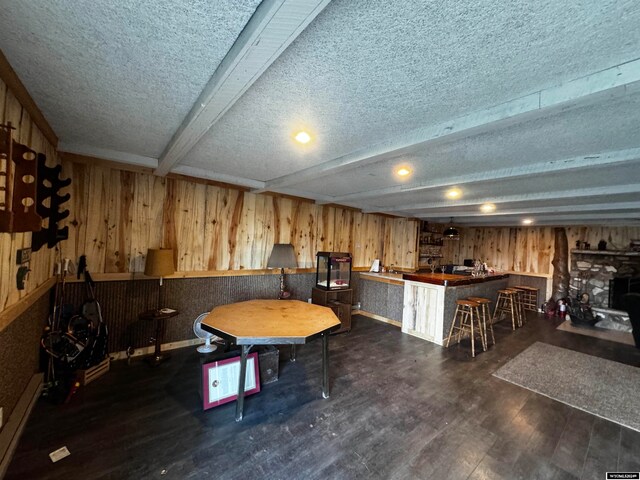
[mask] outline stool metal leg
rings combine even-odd
[[[236,408],[236,413],[235,418],[237,423],[243,419],[244,395],[246,376],[246,369],[247,357],[248,353],[252,346],[248,345],[242,345],[240,364],[239,381],[237,397]]]
[[[325,332],[322,336],[323,377],[323,398],[329,398],[330,394],[329,387],[329,348],[328,344],[329,340],[329,333]]]

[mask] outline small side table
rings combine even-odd
[[[176,316],[180,313],[176,310],[166,313],[158,309],[144,311],[139,314],[139,320],[155,320],[156,322],[155,347],[154,354],[146,359],[149,364],[154,367],[159,365],[164,361],[170,359],[170,354],[165,351],[164,355],[161,351],[161,346],[166,327],[166,319]]]
[[[351,330],[352,289],[326,290],[312,287],[312,303],[331,308],[334,313],[341,322],[341,328],[335,331],[331,332],[332,335],[347,332]]]

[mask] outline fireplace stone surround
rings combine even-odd
[[[616,251],[582,250],[571,250],[570,273],[570,281],[569,290],[572,297],[577,297],[583,293],[588,293],[594,314],[601,319],[595,326],[599,327],[627,331],[631,331],[631,326],[626,311],[611,309],[609,302],[610,294],[610,280],[619,277],[640,277],[640,252],[630,251]]]

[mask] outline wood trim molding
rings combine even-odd
[[[29,293],[22,299],[18,302],[10,306],[0,313],[0,332],[2,331],[18,317],[45,294],[55,285],[56,281],[55,277],[52,277]]]
[[[61,159],[68,162],[114,169],[129,172],[153,175],[154,168],[141,165],[129,164],[117,161],[89,155],[63,151],[58,152]],[[240,191],[247,192],[251,190],[249,187],[238,185],[176,173],[169,173],[165,177],[176,180],[181,180],[199,184],[203,184],[223,188],[230,188]]]
[[[295,201],[316,204],[316,200],[308,198],[287,194],[269,191],[264,191],[259,194],[270,196],[277,198],[289,199]]]
[[[554,276],[550,273],[539,273],[533,272],[513,271],[496,271],[496,274],[504,274],[515,275],[524,276],[537,277],[550,279]]]
[[[344,205],[333,203],[324,203],[323,206],[325,207],[329,207],[336,208],[344,210],[353,211],[359,213],[363,213],[363,210],[359,208]]]
[[[74,153],[70,152],[60,151],[58,153],[61,160],[73,163],[78,163],[93,166],[99,166],[136,173],[153,174],[153,168],[140,165],[122,163],[114,160],[110,160],[88,155]]]
[[[20,437],[35,404],[40,395],[43,384],[43,373],[38,373],[33,375],[13,410],[8,420],[0,432],[0,479],[4,478],[8,467],[17,446]]]
[[[390,324],[397,327],[402,327],[402,322],[394,320],[369,312],[362,310],[355,310],[351,313],[362,315],[373,319],[379,321]]]
[[[227,183],[215,180],[208,179],[191,176],[177,173],[170,173],[166,175],[166,178],[185,181],[194,183],[201,184],[223,188],[228,189],[233,189],[244,192],[249,192],[251,188],[235,184]]]
[[[396,285],[404,286],[405,281],[401,278],[398,279],[381,276],[378,275],[385,275],[383,274],[371,274],[363,273],[360,277],[361,279],[366,280],[389,284]]]
[[[126,351],[120,351],[108,354],[112,361],[123,360],[127,360],[130,356],[131,358],[149,355],[154,353],[155,348],[154,344],[149,346],[136,348],[129,356]],[[163,343],[161,346],[162,351],[172,350],[192,346],[200,345],[205,343],[205,340],[200,338],[193,338],[195,339],[190,339],[167,343]]]
[[[33,121],[41,131],[47,140],[56,148],[58,144],[58,138],[54,131],[37,105],[1,50],[0,51],[0,77],[15,96],[19,102],[26,110]]]
[[[205,278],[214,277],[248,276],[277,275],[280,273],[279,269],[249,269],[245,270],[200,271],[182,271],[162,278],[167,279]],[[92,273],[91,275],[94,280],[99,282],[114,281],[149,280],[158,280],[158,278],[146,276],[141,272],[119,272],[117,273]],[[285,269],[285,274],[292,274],[315,273],[316,268],[300,268],[296,269]],[[85,280],[73,278],[67,278],[67,283],[75,283],[82,282]]]
[[[396,219],[402,218],[406,218],[409,220],[418,222],[420,221],[418,218],[414,217],[407,217],[403,215],[398,214],[398,215],[391,214],[373,210],[369,211],[370,210],[363,210],[363,213],[365,213],[377,215],[385,218]]]

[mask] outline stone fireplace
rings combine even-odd
[[[628,324],[628,317],[625,312],[616,309],[619,305],[612,305],[619,296],[614,294],[613,288],[623,288],[627,285],[637,285],[633,279],[640,280],[640,252],[581,250],[571,250],[570,281],[570,296],[575,297],[582,293],[588,293],[595,313],[609,321]],[[597,325],[602,327],[620,329],[615,325]]]
[[[581,293],[585,292],[590,295],[592,307],[613,308],[610,304],[610,289],[613,283],[627,283],[623,282],[611,282],[612,279],[621,279],[640,278],[640,252],[628,252],[585,250],[571,250],[570,283],[570,292],[573,297],[577,297]]]

